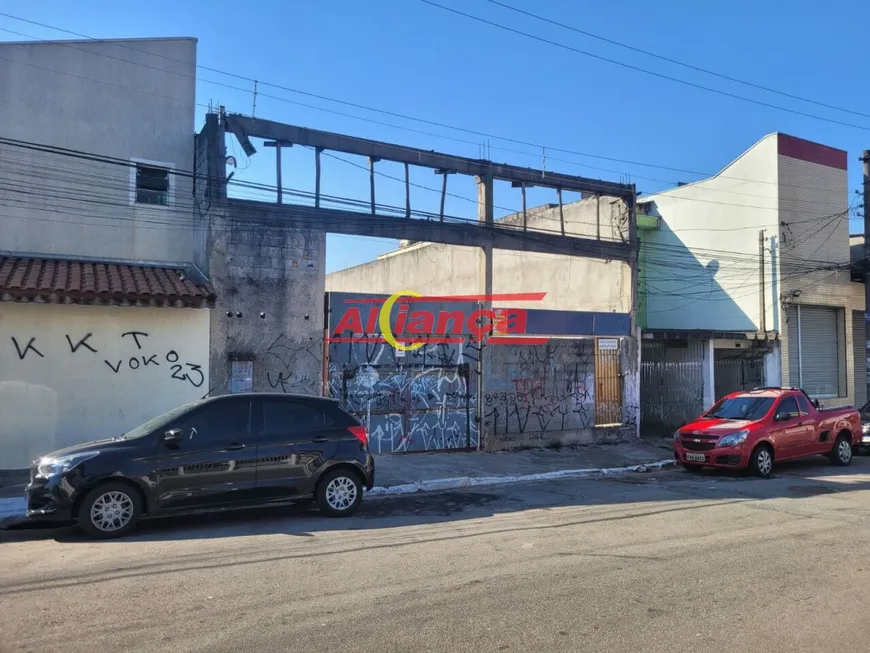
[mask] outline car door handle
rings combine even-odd
[[[225,447],[224,451],[228,451],[239,450],[244,449],[246,445],[244,444],[234,443]]]
[[[312,437],[312,442],[319,443],[327,442],[329,438],[323,437],[314,437],[313,439]]]

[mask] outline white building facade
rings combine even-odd
[[[765,137],[715,176],[643,199],[641,206],[640,297],[639,319],[644,331],[642,350],[642,424],[665,430],[679,426],[728,392],[764,385],[800,386],[827,406],[862,404],[866,401],[864,286],[850,276],[849,213],[846,152],[777,132]]]
[[[10,43],[0,44],[0,101],[5,119],[0,134],[0,379],[0,470],[21,470],[42,453],[82,441],[116,435],[172,407],[208,393],[209,307],[214,305],[214,292],[199,267],[205,256],[205,232],[192,211],[195,103],[196,39],[151,39]]]

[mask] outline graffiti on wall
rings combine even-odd
[[[319,394],[321,385],[321,360],[311,349],[317,345],[312,344],[307,346],[294,342],[284,334],[280,334],[270,345],[265,352],[263,360],[267,382],[273,392],[300,394]]]
[[[594,375],[594,340],[578,340],[565,343],[551,342],[545,345],[518,345],[489,351],[484,399],[484,426],[487,437],[492,438],[494,446],[510,446],[544,444],[567,431],[580,431],[595,426]]]
[[[100,343],[92,332],[73,334],[65,334],[65,342],[71,356],[78,357],[92,357],[103,362],[106,374],[115,375],[128,375],[147,368],[164,368],[167,378],[188,384],[196,388],[203,387],[206,377],[201,365],[187,360],[175,349],[158,349],[150,344],[148,332],[133,330],[122,333],[118,336],[133,355],[99,354],[106,342]],[[55,355],[49,357],[44,353],[51,344],[44,337],[41,341],[38,336],[22,337],[10,336],[10,340],[19,361],[31,362],[36,359],[42,359],[50,364],[58,362]],[[107,346],[110,351],[117,352],[117,342]]]
[[[330,396],[339,399],[344,407],[367,425],[373,452],[380,453],[476,448],[479,439],[476,421],[477,367],[481,347],[466,339],[461,343],[425,345],[413,351],[397,351],[387,343],[365,342],[331,343],[328,376]]]

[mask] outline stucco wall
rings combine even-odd
[[[843,308],[845,343],[837,343],[845,349],[846,396],[821,400],[826,407],[855,404],[855,364],[851,310],[864,311],[865,304],[864,285],[851,281],[848,268],[835,272],[810,269],[831,264],[847,264],[850,260],[850,253],[847,170],[781,155],[778,158],[780,185],[781,231],[781,288],[786,297],[782,310],[789,304]],[[797,386],[799,380],[790,378],[788,361],[793,344],[788,337],[788,329],[782,328],[782,383]]]
[[[621,262],[567,256],[496,250],[493,255],[493,293],[546,292],[545,300],[528,304],[530,308],[629,313],[631,309],[631,267]],[[450,246],[430,243],[416,243],[385,255],[375,261],[332,273],[326,276],[326,290],[333,292],[360,292],[389,294],[403,290],[411,290],[425,294],[480,293],[480,248]],[[563,206],[566,234],[593,236],[600,230],[602,239],[614,240],[626,236],[624,205],[609,198],[601,198],[600,205],[594,198]],[[529,212],[529,228],[557,231],[561,229],[558,207],[544,207]],[[506,223],[521,223],[521,216],[507,216]]]
[[[82,441],[115,436],[173,407],[202,397],[209,390],[208,359],[209,310],[198,309],[130,308],[41,305],[4,303],[0,309],[0,469],[23,469],[39,455]]]
[[[639,273],[646,281],[646,323],[648,328],[691,329],[726,331],[755,331],[761,328],[760,309],[759,230],[766,229],[766,331],[777,329],[777,289],[769,284],[771,264],[770,238],[778,236],[777,134],[764,138],[714,177],[646,198],[654,204],[654,213],[661,217],[661,228],[643,233],[646,267]]]
[[[59,43],[0,43],[0,104],[3,108],[3,137],[122,159],[137,158],[171,166],[178,171],[192,170],[194,140],[196,39],[138,39],[119,41],[75,41]],[[143,206],[130,203],[134,178],[129,167],[0,144],[0,174],[5,182],[0,197],[4,207],[0,221],[0,250],[167,262],[193,262],[194,232],[191,215],[191,181],[189,176],[170,175],[173,206]]]

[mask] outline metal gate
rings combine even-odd
[[[363,422],[369,430],[372,453],[477,449],[479,439],[475,416],[477,392],[477,348],[459,344],[425,345],[416,351],[402,352],[385,343],[348,342],[328,344],[328,373],[329,395],[339,400],[342,406]]]
[[[642,340],[640,393],[641,397],[641,426],[644,433],[668,434],[697,417],[702,412],[704,383],[703,374],[704,342],[697,340],[678,340],[672,341]]]
[[[622,379],[620,371],[618,340],[614,338],[598,338],[596,342],[595,359],[595,376],[596,390],[595,394],[596,426],[614,425],[622,423]]]
[[[764,364],[763,360],[764,352],[757,350],[742,350],[738,351],[726,350],[715,350],[714,361],[715,397],[717,399],[733,392],[748,390],[764,385]]]

